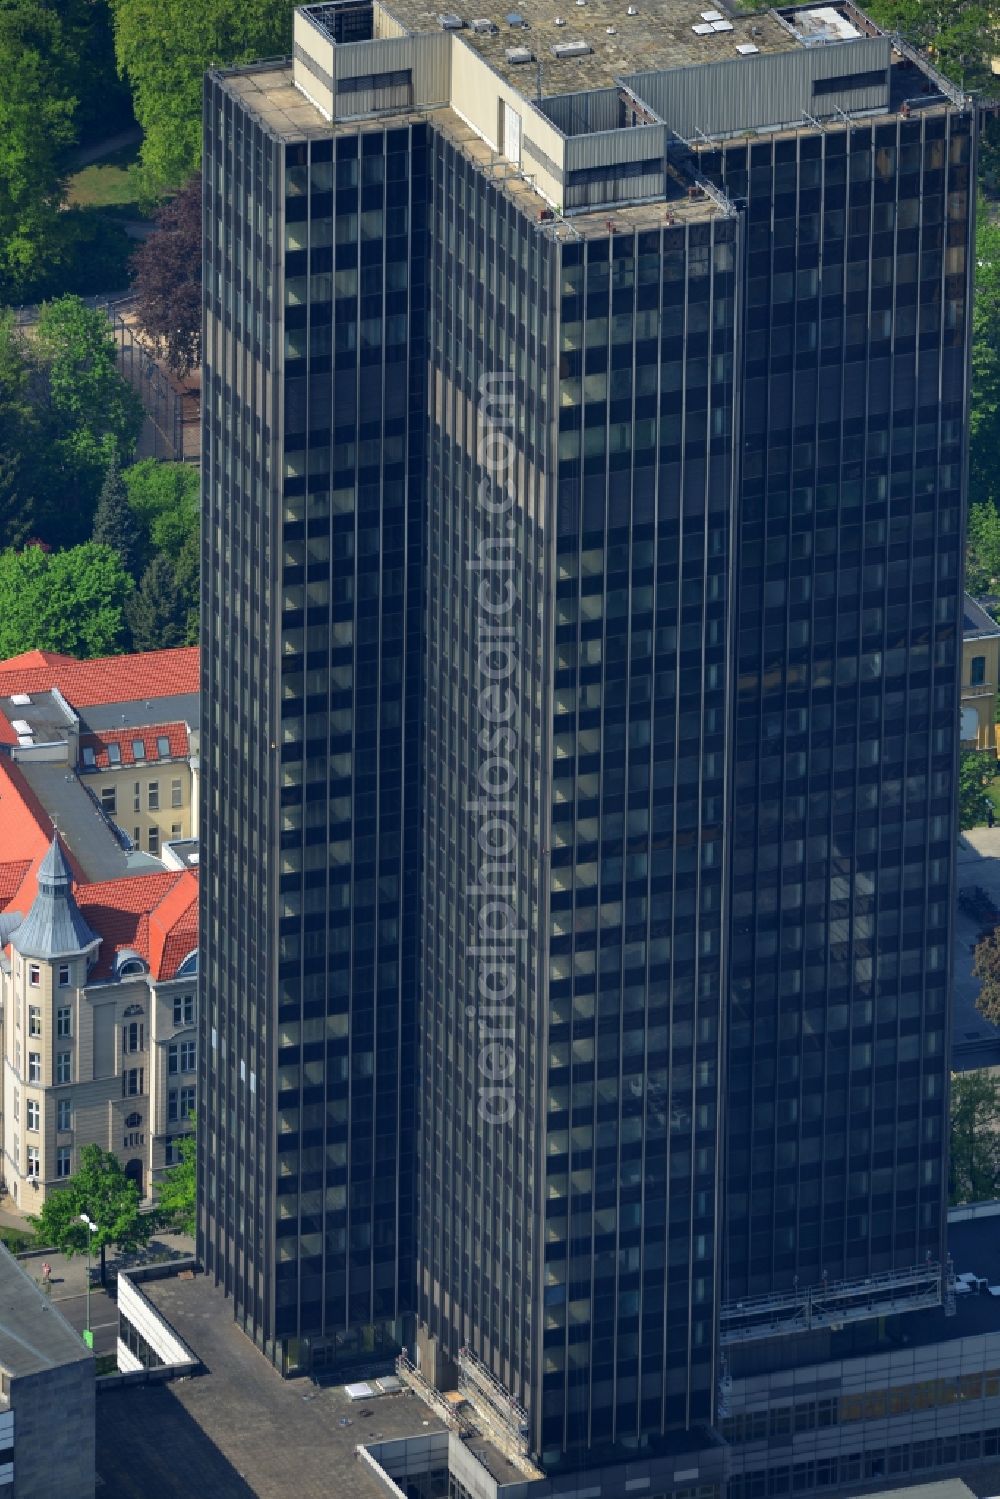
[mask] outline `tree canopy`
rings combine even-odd
[[[44,305],[31,340],[18,333],[9,314],[0,314],[0,541],[9,546],[37,537],[51,546],[68,546],[84,541],[91,533],[95,505],[111,456],[124,463],[131,458],[143,419],[138,397],[118,372],[115,342],[105,314],[68,295]]]
[[[163,1175],[158,1188],[158,1217],[165,1226],[176,1226],[180,1231],[194,1235],[196,1227],[196,1141],[193,1132],[180,1137],[179,1146],[180,1161]]]
[[[992,804],[986,790],[995,776],[995,765],[990,756],[975,750],[963,750],[960,757],[959,772],[959,801],[960,827],[963,831],[985,824]]]
[[[973,975],[981,980],[980,991],[976,1001],[976,1007],[985,1018],[995,1024],[1000,1025],[1000,931],[994,930],[978,942],[974,950]]]
[[[953,1075],[951,1093],[950,1151],[950,1200],[953,1205],[994,1199],[1000,1190],[1000,1084],[985,1071]]]
[[[133,582],[115,551],[92,541],[58,552],[48,552],[38,545],[0,552],[0,659],[38,648],[86,657],[114,654],[123,648],[125,637],[125,608],[133,590]]]
[[[49,1194],[34,1224],[41,1241],[71,1256],[87,1252],[88,1239],[94,1252],[100,1252],[102,1285],[106,1277],[106,1250],[113,1244],[126,1251],[147,1243],[155,1225],[152,1216],[140,1214],[141,1201],[138,1187],[126,1174],[118,1158],[94,1143],[81,1150],[79,1170],[61,1188]],[[85,1213],[97,1227],[96,1235],[80,1219]]]
[[[113,456],[105,476],[95,514],[92,540],[110,547],[118,554],[126,571],[134,578],[138,576],[143,554],[143,542],[141,526],[129,503],[127,488],[117,461],[117,456]]]
[[[138,317],[145,332],[157,341],[158,350],[171,372],[182,378],[200,363],[202,318],[201,268],[202,254],[202,179],[198,173],[159,211],[156,228],[133,257],[134,283]]]
[[[202,94],[204,73],[209,67],[290,53],[294,0],[244,0],[236,6],[229,0],[110,0],[114,20],[115,46],[119,69],[131,85],[135,114],[143,128],[142,171],[147,192],[154,197],[179,187],[199,168],[201,160]]]
[[[1000,451],[1000,227],[991,217],[988,203],[981,201],[977,218],[976,241],[975,294],[973,306],[972,357],[972,384],[970,418],[970,501],[981,503],[990,502],[994,508],[1000,503],[1000,479],[996,457]],[[970,525],[970,549],[974,543]]]
[[[865,7],[867,13],[885,29],[897,31],[909,42],[924,51],[944,74],[965,90],[991,82],[990,59],[1000,53],[1000,12],[987,0],[939,0],[932,6],[924,0],[871,0]]]
[[[164,552],[176,562],[188,538],[198,536],[200,480],[198,467],[192,465],[143,459],[128,468],[124,474],[129,503],[145,529],[148,540],[147,561],[157,552]]]
[[[66,37],[58,6],[37,0],[4,0],[0,7],[0,146],[0,303],[20,300],[43,267],[59,257],[63,239],[59,208],[70,149],[76,140],[74,80],[66,59]]]

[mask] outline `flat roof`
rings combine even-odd
[[[151,871],[163,872],[163,864],[139,850],[128,851],[120,844],[95,800],[77,777],[75,770],[63,764],[25,759],[18,762],[18,767],[73,855],[88,882],[97,883]]]
[[[200,698],[198,693],[185,693],[161,697],[125,701],[88,707],[79,710],[82,730],[96,732],[107,730],[158,726],[182,721],[190,727],[197,728],[200,722]]]
[[[537,66],[541,63],[541,93],[549,96],[612,87],[621,76],[643,71],[685,68],[722,60],[753,64],[738,53],[737,45],[754,45],[760,53],[786,52],[804,45],[790,27],[782,25],[772,12],[742,15],[724,4],[713,5],[709,0],[635,0],[630,8],[627,0],[521,0],[498,4],[493,0],[472,0],[471,6],[442,5],[431,0],[391,0],[379,6],[411,32],[440,32],[439,14],[451,10],[464,20],[461,39],[486,58],[496,72],[528,95],[535,96]],[[592,50],[578,58],[556,58],[551,48],[578,40],[586,42]],[[505,59],[508,47],[530,48],[535,57],[535,64],[512,64]],[[497,31],[473,31],[468,23],[481,19],[493,22]],[[523,25],[510,25],[509,14],[520,15]],[[720,18],[716,23],[703,20],[706,13]]]
[[[31,1375],[68,1364],[93,1360],[93,1355],[55,1305],[4,1246],[0,1243],[0,1367],[13,1378]]]
[[[203,1363],[206,1373],[164,1386],[138,1386],[103,1393],[98,1404],[97,1468],[109,1492],[183,1499],[194,1493],[211,1493],[214,1499],[288,1499],[288,1495],[337,1495],[344,1499],[386,1499],[386,1492],[373,1473],[356,1458],[357,1446],[443,1429],[434,1414],[411,1392],[351,1402],[341,1384],[323,1388],[307,1379],[283,1379],[234,1321],[232,1301],[202,1273],[188,1281],[173,1277],[142,1282],[141,1289]],[[161,1438],[151,1443],[147,1436],[153,1422]]]
[[[63,702],[50,689],[46,691],[0,698],[0,711],[19,735],[18,725],[23,723],[29,725],[30,735],[36,743],[66,742],[75,721],[74,715],[67,712]]]
[[[418,121],[432,123],[548,235],[561,239],[607,237],[609,223],[621,229],[654,228],[673,222],[707,221],[722,213],[710,196],[688,197],[687,184],[668,180],[667,196],[655,201],[574,213],[568,220],[552,213],[550,205],[519,172],[497,154],[455,111],[445,106],[406,111],[359,120],[331,122],[293,85],[291,62],[222,71],[217,74],[223,87],[269,130],[283,140],[300,140],[379,132]],[[93,724],[92,710],[87,710],[87,725]]]

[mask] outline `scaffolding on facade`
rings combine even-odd
[[[816,1285],[724,1304],[721,1313],[721,1343],[726,1345],[825,1328],[835,1329],[846,1323],[942,1305],[944,1290],[941,1263],[928,1259],[923,1265],[886,1272],[863,1279],[831,1282],[825,1278]]]

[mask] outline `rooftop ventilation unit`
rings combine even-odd
[[[714,34],[714,28],[712,24],[708,23],[700,23],[692,26],[692,30],[696,35],[703,36]]]
[[[592,48],[588,43],[582,40],[556,44],[550,48],[554,56],[560,59],[568,59],[591,54]]]
[[[758,54],[759,50],[757,46],[752,43],[744,43],[742,44],[737,44],[736,50],[739,55],[746,56]]]
[[[613,26],[608,26],[606,29],[606,34],[610,36],[616,34],[616,28]]]
[[[493,34],[498,29],[492,20],[484,18],[473,19],[470,23],[470,28],[474,33],[481,34]]]
[[[447,13],[438,15],[439,24],[443,30],[451,30],[462,29],[464,24],[462,19],[459,15],[451,13]]]
[[[631,16],[635,16],[639,13],[637,7],[633,5],[629,5],[627,9],[627,15]]]
[[[506,50],[506,59],[509,64],[524,64],[533,61],[533,54],[530,49],[523,47],[511,47]]]
[[[565,26],[566,22],[562,17],[556,16],[554,22],[555,26],[560,27]]]

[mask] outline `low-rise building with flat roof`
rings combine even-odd
[[[95,1489],[95,1357],[49,1298],[3,1246],[0,1245],[0,1490],[22,1499],[93,1499]]]

